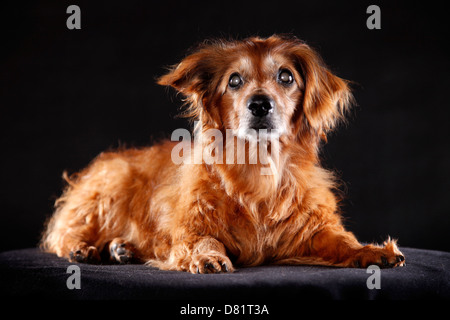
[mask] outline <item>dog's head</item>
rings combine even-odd
[[[292,37],[274,36],[264,39],[258,38],[249,38],[242,41],[214,41],[203,44],[158,80],[158,84],[172,86],[186,97],[189,105],[187,114],[199,120],[203,126],[222,130],[229,129],[238,137],[250,139],[255,131],[266,129],[270,134],[298,139],[300,132],[309,132],[324,139],[327,133],[341,119],[351,100],[348,82],[332,74],[317,53],[300,40]]]

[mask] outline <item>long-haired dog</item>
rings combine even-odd
[[[405,259],[394,241],[389,239],[382,245],[361,245],[352,233],[345,230],[340,219],[334,174],[321,167],[318,152],[322,141],[343,117],[352,100],[348,82],[332,74],[316,52],[298,38],[273,35],[267,38],[249,38],[242,41],[211,41],[200,46],[157,81],[161,85],[173,87],[186,98],[186,114],[198,121],[194,132],[200,136],[211,130],[222,133],[225,149],[213,155],[220,160],[231,154],[234,161],[222,161],[194,163],[187,161],[175,164],[171,156],[177,142],[167,141],[148,148],[102,153],[83,171],[66,178],[68,185],[64,193],[56,202],[56,211],[48,222],[41,244],[42,249],[77,262],[100,262],[103,257],[122,263],[136,260],[167,270],[179,270],[197,273],[232,272],[235,266],[253,266],[263,264],[308,264],[347,267],[366,267],[373,264],[383,267],[403,266]],[[263,164],[260,157],[253,163],[235,161],[237,141],[244,145],[244,151],[250,153],[252,144],[265,149],[269,161]],[[212,152],[206,143],[193,144],[194,152]],[[260,174],[263,167],[268,168],[272,174]]]

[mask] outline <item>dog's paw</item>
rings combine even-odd
[[[389,239],[383,243],[383,246],[367,245],[360,249],[353,259],[352,266],[358,268],[366,268],[371,265],[376,265],[382,268],[389,268],[403,266],[405,265],[405,257],[398,248],[394,240]]]
[[[211,254],[198,254],[193,256],[189,266],[189,272],[196,274],[217,273],[226,272],[235,272],[232,264],[228,257],[219,253],[213,253]]]
[[[86,263],[95,264],[100,262],[101,260],[100,255],[97,248],[93,246],[89,246],[85,244],[80,244],[80,245],[72,249],[69,254],[69,261],[71,262]]]
[[[129,243],[119,238],[115,238],[109,245],[110,259],[121,264],[131,263],[133,259],[135,254],[135,250],[133,246]]]

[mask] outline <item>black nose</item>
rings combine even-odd
[[[247,105],[252,114],[257,117],[265,117],[270,112],[272,112],[273,107],[274,103],[272,99],[271,99],[265,95],[253,95],[249,100]]]

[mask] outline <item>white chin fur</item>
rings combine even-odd
[[[239,138],[244,140],[253,141],[269,141],[275,139],[279,139],[281,135],[285,133],[285,129],[262,129],[258,130],[245,128],[239,128],[237,131],[233,129],[233,134]]]

